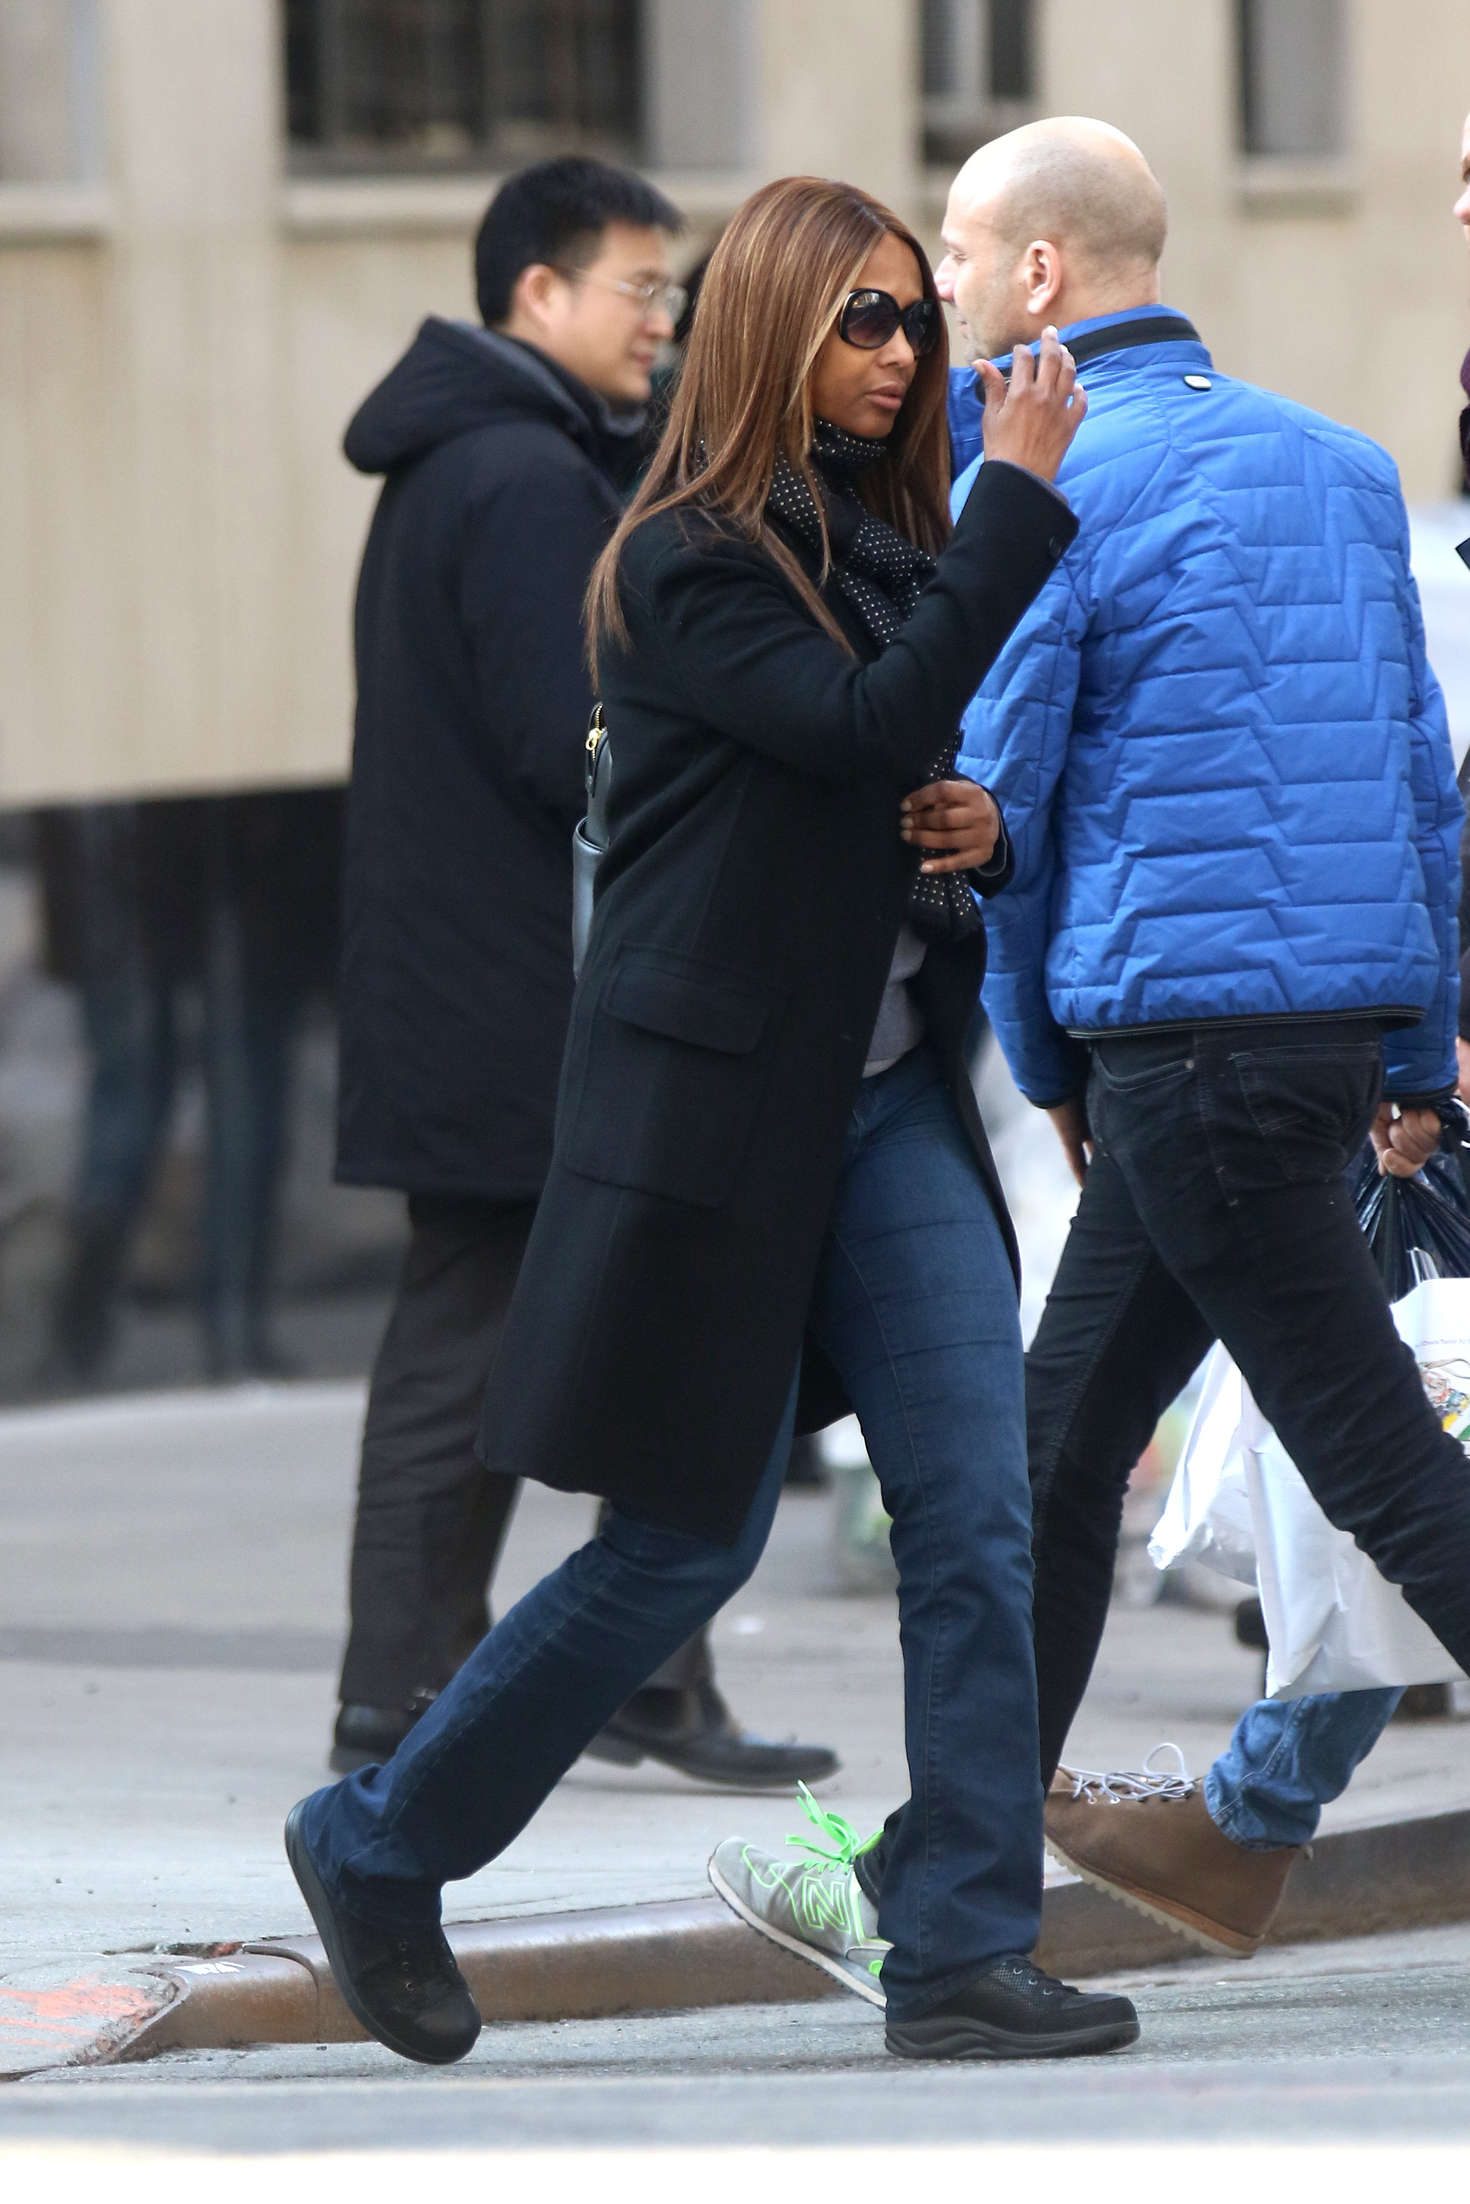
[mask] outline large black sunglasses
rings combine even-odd
[[[901,328],[913,353],[920,357],[931,351],[939,338],[941,325],[940,308],[935,301],[923,298],[902,309],[891,295],[877,288],[850,292],[843,306],[837,329],[842,340],[863,350],[878,350]]]

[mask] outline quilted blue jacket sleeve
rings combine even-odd
[[[1051,575],[1004,649],[962,720],[959,769],[991,789],[1003,812],[1015,857],[1014,879],[986,908],[990,952],[983,1000],[1020,1091],[1041,1107],[1078,1093],[1085,1080],[1086,1054],[1053,1019],[1047,1001],[1046,962],[1056,864],[1053,804],[1067,752],[1087,618],[1085,573],[1078,544]],[[978,467],[971,467],[955,486],[955,509],[962,507]]]
[[[1385,1093],[1390,1096],[1433,1094],[1456,1084],[1456,1039],[1460,987],[1458,958],[1459,844],[1464,811],[1457,786],[1443,694],[1428,662],[1418,591],[1410,570],[1407,516],[1400,522],[1401,599],[1412,693],[1411,776],[1416,818],[1416,842],[1441,964],[1437,994],[1417,1026],[1388,1033],[1385,1043]]]

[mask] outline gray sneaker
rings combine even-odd
[[[860,1886],[852,1862],[867,1847],[841,1818],[824,1811],[801,1785],[803,1808],[834,1847],[829,1852],[797,1836],[787,1840],[812,1852],[808,1861],[781,1860],[735,1838],[722,1842],[708,1861],[711,1885],[744,1922],[780,1946],[815,1965],[880,2009],[886,2004],[880,1978],[883,1960],[891,1946],[876,1934],[876,1910]]]

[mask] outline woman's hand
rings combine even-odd
[[[903,840],[921,851],[945,852],[925,859],[918,868],[925,874],[953,873],[987,865],[994,856],[1001,830],[1000,812],[987,790],[966,778],[951,778],[924,786],[902,801],[900,830]]]
[[[1012,462],[1052,482],[1087,409],[1086,395],[1076,381],[1076,368],[1069,352],[1061,345],[1056,328],[1049,325],[1042,333],[1039,359],[1034,359],[1027,346],[1018,346],[1014,354],[1009,386],[991,361],[977,362],[984,400],[983,433],[985,457]]]

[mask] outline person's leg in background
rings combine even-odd
[[[484,1387],[535,1215],[535,1202],[503,1204],[414,1194],[407,1199],[410,1233],[392,1309],[370,1379],[350,1570],[350,1622],[331,1765],[341,1773],[387,1758],[489,1628],[487,1590],[516,1498],[515,1481],[487,1476],[474,1457]]]
[[[291,1053],[302,1008],[304,963],[292,933],[289,882],[272,863],[271,813],[290,802],[283,796],[197,799],[203,864],[201,971],[204,1003],[203,1062],[208,1111],[208,1157],[203,1242],[202,1308],[207,1366],[212,1378],[287,1374],[293,1366],[270,1337],[269,1312],[279,1191],[283,1173]]]
[[[741,1788],[783,1788],[795,1782],[817,1783],[833,1775],[841,1764],[835,1751],[824,1745],[766,1739],[744,1728],[731,1711],[716,1682],[708,1629],[703,1627],[661,1665],[589,1745],[590,1756],[615,1764],[634,1765],[649,1757],[700,1780]],[[599,1514],[599,1528],[611,1512],[605,1505]]]
[[[65,863],[75,868],[76,955],[90,1070],[81,1151],[68,1225],[68,1252],[53,1314],[47,1375],[52,1383],[84,1382],[96,1376],[111,1345],[118,1297],[130,1249],[157,1162],[172,1103],[176,1056],[174,1008],[166,944],[158,941],[137,804],[75,806],[60,817]]]
[[[341,1774],[387,1758],[491,1626],[488,1596],[518,1490],[515,1481],[485,1473],[475,1455],[481,1403],[535,1214],[535,1202],[511,1204],[418,1195],[409,1197],[411,1236],[389,1322],[372,1374],[362,1448],[350,1578],[351,1621],[330,1765]],[[599,1757],[629,1766],[649,1756],[694,1776],[747,1788],[820,1781],[835,1770],[838,1759],[825,1745],[770,1743],[741,1729],[717,1689],[707,1632],[703,1627],[662,1665],[593,1743]]]
[[[1202,1784],[1213,1823],[1236,1844],[1250,1851],[1307,1846],[1315,1836],[1323,1806],[1340,1796],[1392,1717],[1402,1694],[1396,1687],[1314,1695],[1287,1701],[1264,1699],[1249,1706],[1239,1719],[1229,1745],[1212,1766]]]

